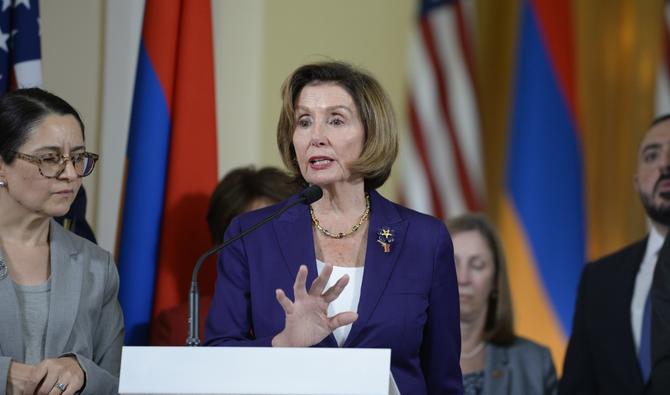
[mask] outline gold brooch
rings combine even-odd
[[[378,237],[377,241],[383,248],[385,253],[390,253],[391,245],[394,241],[394,231],[389,228],[383,228],[378,231]]]

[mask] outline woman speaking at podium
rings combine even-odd
[[[344,63],[328,62],[301,66],[289,76],[282,87],[283,104],[277,128],[278,149],[285,164],[299,183],[317,185],[323,189],[323,197],[309,206],[299,205],[291,208],[271,223],[224,249],[220,255],[216,289],[205,331],[207,345],[236,346],[390,348],[392,373],[402,394],[461,394],[459,303],[452,244],[445,226],[441,221],[390,202],[375,191],[388,179],[398,149],[396,121],[388,98],[378,82],[366,73]],[[225,239],[229,239],[294,199],[240,216],[230,224]]]
[[[75,109],[59,97],[37,88],[14,91],[0,97],[0,394],[116,394],[123,336],[123,318],[117,298],[119,276],[110,254],[92,243],[62,228],[53,218],[67,213],[85,177],[92,172],[98,156],[85,151],[83,122]]]

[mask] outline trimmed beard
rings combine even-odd
[[[661,193],[661,197],[667,202],[667,204],[663,203],[659,205],[654,205],[652,197],[648,194],[640,193],[641,201],[646,212],[649,218],[653,221],[666,226],[670,226],[670,193]]]

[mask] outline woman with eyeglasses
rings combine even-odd
[[[111,255],[94,244],[63,229],[52,217],[65,215],[82,184],[82,178],[91,173],[99,156],[85,151],[84,125],[77,111],[62,99],[40,88],[18,90],[0,97],[0,394],[117,394],[120,359],[124,331],[122,312],[117,298],[118,275]]]

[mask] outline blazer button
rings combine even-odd
[[[492,372],[492,376],[495,378],[499,378],[503,377],[504,373],[504,372],[498,369],[494,369]]]

